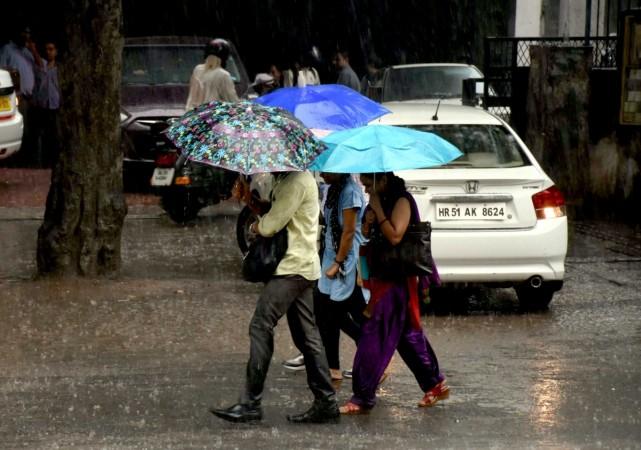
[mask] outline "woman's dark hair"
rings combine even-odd
[[[343,211],[339,211],[339,202],[340,196],[350,176],[349,174],[341,174],[337,182],[331,184],[329,188],[325,204],[325,207],[330,210],[330,217],[328,218],[332,233],[332,244],[335,251],[337,254],[339,249],[342,233],[342,228],[339,221],[339,214]]]
[[[405,181],[401,178],[397,176],[392,172],[381,172],[370,174],[365,175],[375,180],[381,180],[385,175],[387,182],[386,190],[381,195],[381,204],[384,210],[387,214],[391,213],[397,201],[406,194],[406,190]]]

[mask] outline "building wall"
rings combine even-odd
[[[582,36],[585,32],[585,0],[561,0],[559,8],[558,25],[559,36]]]
[[[524,37],[541,36],[541,26],[542,0],[516,0],[516,14],[514,32],[514,37]]]
[[[558,36],[584,36],[585,29],[586,0],[516,0],[514,36],[519,37],[534,37],[543,36],[547,37]],[[592,0],[591,11],[591,28],[590,32],[591,36],[606,35],[613,31],[612,26],[605,23],[608,16],[606,10],[607,0]],[[616,0],[611,0],[611,9]]]

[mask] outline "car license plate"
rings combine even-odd
[[[484,204],[468,203],[455,204],[451,203],[436,203],[436,220],[501,220],[505,219],[506,214],[504,201],[495,203],[482,203]]]
[[[174,173],[175,169],[173,168],[155,168],[151,181],[151,186],[170,186],[173,180]]]
[[[11,102],[11,98],[7,96],[4,96],[0,97],[0,111],[10,111],[12,108]]]

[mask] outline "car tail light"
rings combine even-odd
[[[555,186],[551,186],[551,187],[543,191],[537,193],[532,196],[532,200],[536,213],[537,219],[544,219],[562,217],[566,215],[565,199],[560,190]]]
[[[155,163],[157,167],[174,167],[178,157],[176,152],[165,152],[159,154],[156,158]]]

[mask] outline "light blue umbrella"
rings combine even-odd
[[[340,130],[363,126],[375,119],[390,112],[388,109],[353,90],[345,86],[334,84],[327,84],[314,86],[282,88],[264,96],[260,97],[254,100],[262,105],[280,107],[287,110],[304,123],[308,128],[326,130]]]
[[[371,125],[362,127],[334,132],[321,140],[328,146],[309,166],[310,170],[335,173],[362,173],[385,172],[425,168],[446,164],[463,155],[456,147],[446,140],[432,133],[414,130],[409,128],[386,125]]]

